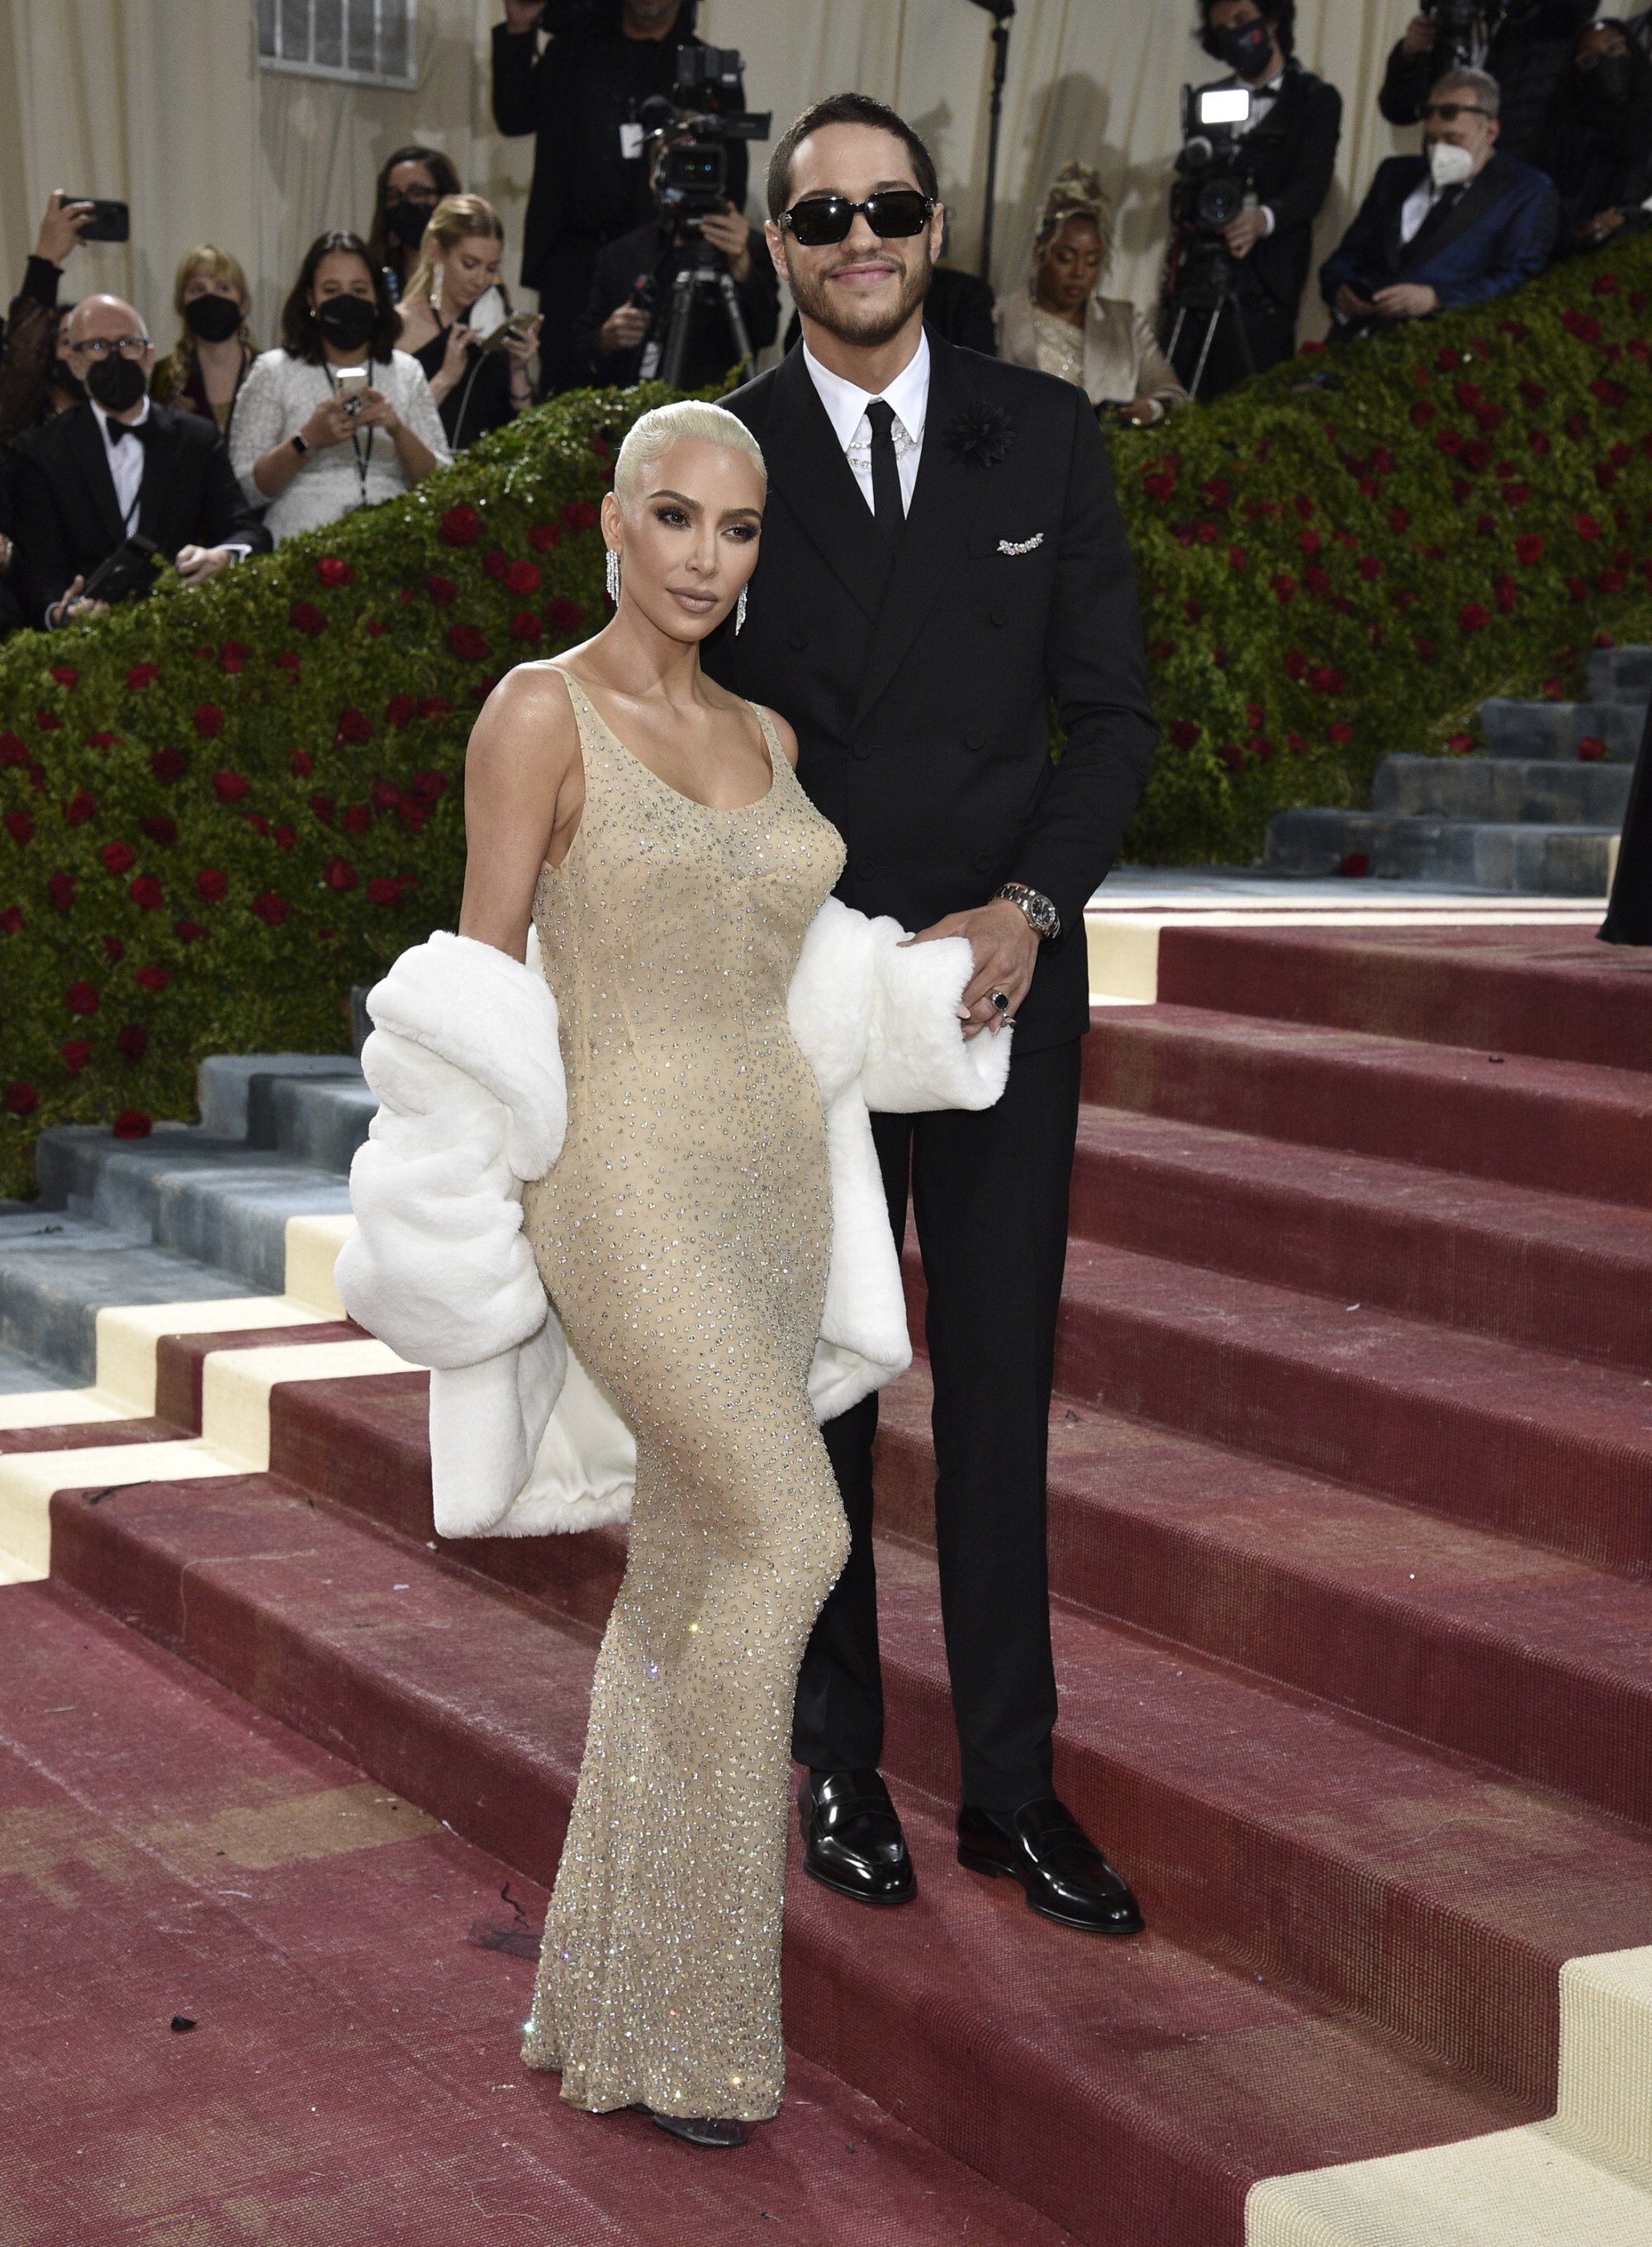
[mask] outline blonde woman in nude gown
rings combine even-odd
[[[559,1009],[570,1123],[562,1157],[523,1196],[525,1228],[572,1352],[605,1385],[636,1435],[638,1462],[628,1562],[596,1669],[585,1757],[547,1923],[524,2060],[561,2073],[563,2100],[589,2110],[638,2106],[695,2144],[739,2144],[741,2122],[772,2117],[781,2103],[780,1945],[792,1702],[804,1643],[848,1551],[843,1511],[806,1389],[826,1288],[832,1211],[821,1096],[787,1022],[787,991],[806,928],[840,875],[843,845],[795,782],[791,729],[704,676],[699,643],[734,606],[755,563],[767,482],[755,441],[721,409],[686,403],[643,418],[622,449],[603,528],[622,571],[618,610],[603,633],[555,662],[521,666],[495,693],[473,736],[466,770],[469,857],[460,931],[523,959],[530,915]]]

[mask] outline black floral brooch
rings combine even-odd
[[[1012,449],[1015,435],[1014,425],[1008,413],[1000,406],[979,402],[964,410],[942,434],[942,442],[962,461],[990,469],[1002,461]]]

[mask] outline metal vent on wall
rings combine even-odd
[[[406,89],[417,85],[416,0],[257,0],[258,50],[261,66],[273,71]]]

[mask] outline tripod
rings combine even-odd
[[[989,279],[993,233],[996,180],[1004,90],[1007,76],[1010,17],[1015,13],[1015,0],[974,0],[994,18],[991,38],[993,57],[990,96],[988,139],[980,259],[980,277]]]
[[[1231,318],[1246,376],[1254,375],[1255,366],[1235,283],[1234,263],[1224,247],[1213,243],[1198,245],[1206,253],[1197,263],[1190,257],[1191,272],[1178,277],[1170,300],[1176,314],[1165,354],[1174,362],[1178,344],[1190,315],[1208,315],[1192,378],[1187,386],[1190,397],[1196,400],[1224,314]]]
[[[720,306],[726,318],[739,372],[737,386],[749,378],[754,369],[754,352],[733,278],[718,251],[702,239],[696,244],[693,260],[680,270],[673,281],[666,336],[661,360],[661,379],[670,388],[679,388],[696,304]]]

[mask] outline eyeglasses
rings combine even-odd
[[[1493,114],[1478,105],[1445,102],[1425,104],[1421,113],[1424,119],[1437,118],[1446,123],[1453,122],[1459,117],[1470,115],[1489,117]]]
[[[814,247],[837,243],[846,240],[857,214],[864,215],[871,232],[880,239],[912,237],[921,232],[938,204],[914,188],[877,191],[862,202],[853,202],[839,194],[811,197],[782,212],[779,222],[801,246]]]
[[[147,337],[131,335],[116,338],[97,338],[69,342],[66,347],[69,352],[100,360],[117,352],[127,359],[139,359],[150,347]]]
[[[390,192],[386,195],[386,208],[393,208],[401,205],[413,205],[423,208],[433,208],[440,198],[437,190],[433,188],[415,187],[407,189]]]

